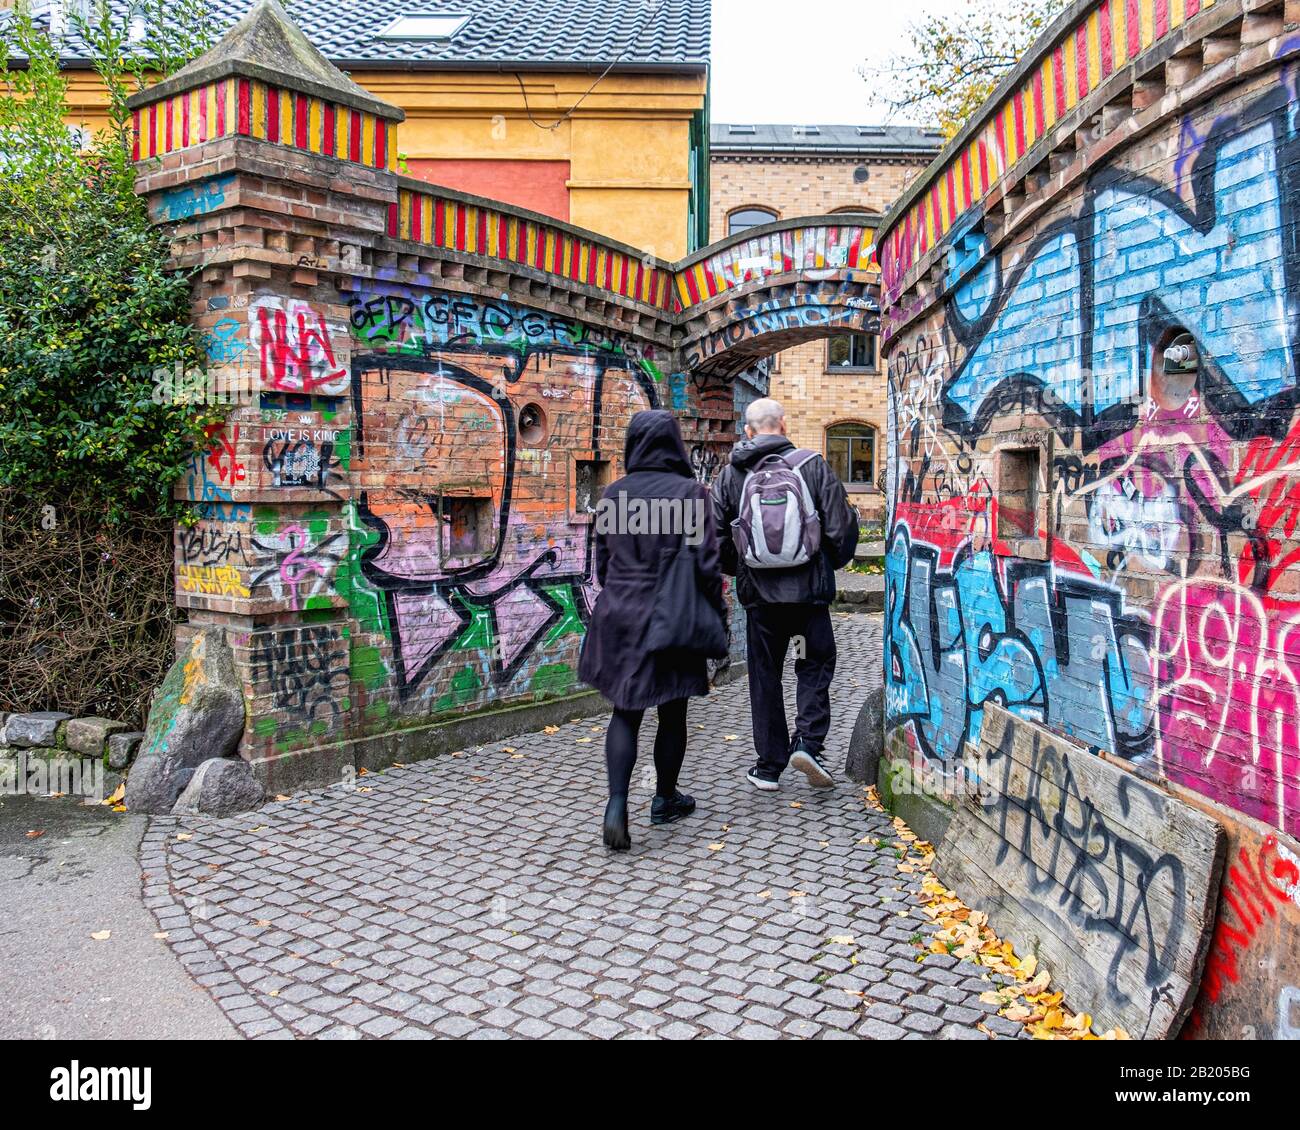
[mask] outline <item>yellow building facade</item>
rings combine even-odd
[[[406,119],[397,129],[398,163],[412,176],[531,209],[625,242],[667,260],[678,259],[703,242],[698,209],[708,210],[700,140],[707,89],[707,73],[632,74],[610,73],[591,89],[595,76],[579,73],[521,73],[522,84],[513,76],[469,71],[351,71],[350,77],[373,95],[405,111]],[[92,70],[69,70],[69,123],[95,129],[107,124],[105,91]]]

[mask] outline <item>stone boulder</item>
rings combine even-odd
[[[6,720],[1,744],[12,747],[25,748],[56,747],[59,727],[72,717],[68,713],[53,711],[10,714]]]
[[[234,754],[245,725],[244,700],[232,653],[220,629],[204,628],[195,633],[170,669],[154,699],[138,753],[127,780],[126,801],[129,811],[168,814],[202,763]]]
[[[72,719],[67,722],[64,733],[66,745],[69,750],[87,757],[99,758],[103,756],[109,735],[128,729],[125,723],[93,716]]]
[[[135,756],[144,734],[138,731],[128,731],[111,734],[108,739],[108,764],[110,769],[121,771],[127,768]]]
[[[850,738],[844,773],[851,779],[863,784],[875,784],[878,764],[884,748],[884,715],[885,693],[883,687],[868,692]]]
[[[216,758],[203,762],[194,773],[172,809],[173,815],[204,814],[218,816],[227,816],[257,808],[264,798],[263,788],[247,763],[238,757],[230,758]]]

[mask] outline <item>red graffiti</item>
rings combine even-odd
[[[1265,920],[1276,916],[1276,905],[1294,902],[1300,872],[1289,850],[1281,848],[1287,858],[1279,858],[1279,845],[1276,836],[1270,834],[1263,840],[1256,860],[1252,860],[1246,848],[1240,849],[1237,863],[1229,868],[1222,887],[1219,913],[1202,983],[1202,995],[1211,1002],[1218,1001],[1226,983],[1235,983],[1239,980],[1238,957],[1249,948],[1259,927]]]
[[[245,465],[236,459],[236,447],[239,435],[239,426],[234,424],[232,434],[228,436],[223,423],[205,426],[205,437],[213,442],[207,457],[207,462],[216,472],[220,484],[232,485],[245,480]]]
[[[302,303],[294,303],[290,312],[264,305],[257,308],[262,382],[265,386],[279,390],[299,392],[311,392],[344,378],[347,372],[338,365],[324,316]]]
[[[1300,559],[1300,548],[1294,548],[1280,560],[1276,559],[1285,542],[1293,538],[1300,520],[1300,483],[1293,476],[1300,473],[1300,420],[1278,444],[1263,436],[1249,444],[1237,478],[1238,489],[1245,485],[1256,509],[1254,531],[1263,541],[1263,547],[1248,542],[1238,563],[1238,577],[1242,584],[1250,582],[1256,573],[1257,557],[1269,564],[1261,587],[1268,592],[1290,566]]]

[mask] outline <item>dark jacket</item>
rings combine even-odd
[[[858,512],[848,504],[846,489],[820,454],[807,462],[799,469],[809,487],[821,522],[821,551],[808,564],[787,569],[750,569],[741,561],[731,534],[731,524],[737,517],[745,473],[768,454],[786,454],[796,449],[785,435],[762,434],[735,444],[729,464],[718,478],[713,489],[715,520],[719,534],[722,571],[737,578],[737,597],[746,608],[761,604],[832,604],[836,594],[835,571],[852,561],[859,537]]]
[[[681,532],[653,533],[609,532],[598,511],[594,546],[596,579],[602,587],[596,600],[581,652],[578,676],[621,709],[642,709],[689,696],[703,696],[709,692],[705,658],[677,653],[650,653],[644,646],[664,551],[678,546],[685,536]],[[716,535],[707,489],[695,479],[675,416],[664,410],[636,412],[627,431],[624,466],[627,474],[604,489],[601,506],[618,507],[636,500],[671,499],[698,506],[694,512],[702,525],[698,530],[696,550],[701,590],[726,621]]]

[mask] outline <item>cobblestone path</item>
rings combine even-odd
[[[605,852],[598,833],[603,804],[603,718],[590,719],[360,778],[359,787],[312,791],[227,820],[160,818],[152,820],[141,849],[146,899],[178,957],[245,1036],[266,1038],[711,1037],[754,1038],[985,1038],[976,1023],[1007,1036],[1019,1030],[977,1000],[988,986],[974,966],[935,954],[918,964],[916,940],[927,928],[908,914],[920,884],[874,843],[895,838],[888,819],[866,806],[861,787],[842,780],[833,792],[815,792],[794,772],[776,793],[758,793],[744,779],[753,758],[744,680],[690,706],[691,743],[681,785],[698,799],[698,813],[675,826],[650,826],[652,719],[647,719],[632,797],[634,849],[621,856]],[[860,700],[879,673],[880,616],[836,615],[840,654],[829,759],[840,767]]]

